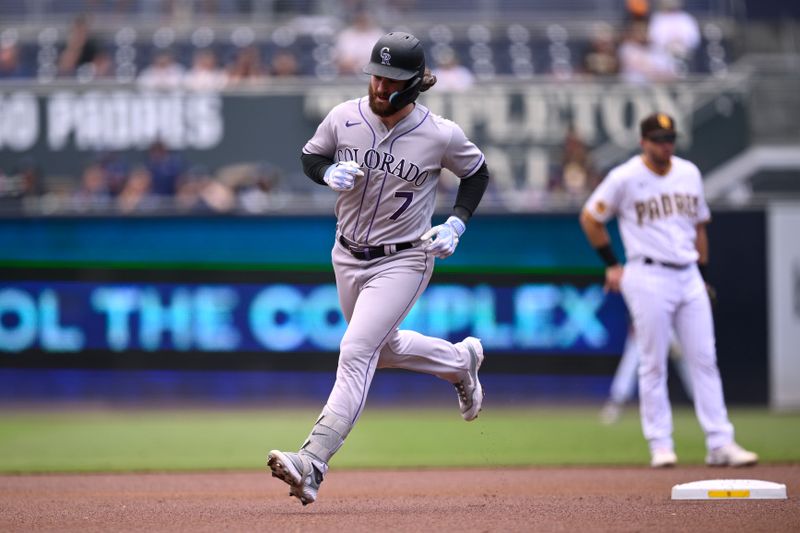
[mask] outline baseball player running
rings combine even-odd
[[[453,253],[485,191],[489,176],[484,156],[455,123],[435,115],[416,101],[419,93],[428,89],[437,81],[426,68],[423,48],[418,39],[408,33],[392,32],[378,40],[363,71],[371,76],[367,96],[341,103],[328,114],[302,150],[301,159],[305,173],[313,180],[338,192],[335,208],[337,226],[332,258],[340,304],[348,326],[341,342],[336,380],[328,401],[299,452],[270,451],[267,463],[273,475],[290,485],[290,493],[305,505],[314,502],[330,460],[343,443],[362,412],[375,368],[401,368],[435,375],[455,385],[462,417],[468,421],[475,419],[481,409],[484,394],[477,375],[485,354],[478,338],[468,337],[456,344],[397,328],[429,283],[436,257],[444,259]],[[443,224],[431,228],[437,182],[443,167],[461,178],[453,213]]]
[[[673,155],[676,132],[673,118],[658,112],[640,122],[642,153],[613,169],[588,199],[579,218],[589,241],[606,264],[605,281],[607,290],[621,291],[632,317],[640,354],[639,373],[640,412],[644,435],[649,444],[652,467],[668,467],[677,464],[672,435],[672,417],[667,388],[667,355],[673,326],[683,351],[694,393],[695,412],[705,435],[707,451],[706,464],[713,466],[742,466],[756,464],[757,455],[740,447],[734,440],[734,429],[728,418],[717,364],[712,312],[703,270],[708,260],[708,245],[705,225],[711,217],[703,195],[703,184],[699,169],[691,162]],[[613,216],[617,216],[627,260],[624,269],[613,253],[605,225]]]

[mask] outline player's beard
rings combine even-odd
[[[661,170],[665,170],[669,168],[671,164],[671,158],[674,153],[674,145],[672,144],[667,145],[654,143],[650,143],[650,145],[646,147],[645,154],[647,158],[653,166]]]
[[[388,100],[390,94],[381,94],[380,96],[386,99],[386,101],[378,101],[375,91],[372,84],[369,84],[368,88],[369,102],[369,106],[374,114],[380,117],[387,117],[392,115],[397,111]]]
[[[668,167],[671,163],[671,158],[674,151],[670,145],[670,147],[658,145],[655,149],[651,151],[649,155],[651,159],[657,166],[662,167]]]

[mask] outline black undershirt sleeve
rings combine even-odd
[[[488,185],[489,177],[489,173],[485,161],[480,168],[472,176],[460,180],[455,203],[452,213],[466,223],[477,208]]]
[[[326,185],[323,179],[325,172],[329,166],[334,163],[332,159],[320,155],[301,153],[301,161],[304,172],[311,180],[322,185]]]

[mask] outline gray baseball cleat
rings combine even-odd
[[[460,411],[465,421],[472,421],[477,417],[482,407],[482,403],[484,396],[484,392],[478,377],[478,372],[484,358],[484,354],[480,339],[473,337],[468,337],[458,344],[463,344],[467,349],[470,356],[470,366],[466,377],[460,381],[453,384],[456,389],[458,395]]]
[[[304,506],[312,503],[316,500],[320,484],[323,480],[324,472],[314,464],[311,459],[298,453],[284,452],[272,449],[269,453],[267,464],[272,472],[272,476],[278,478],[291,486],[289,495],[298,498]]]

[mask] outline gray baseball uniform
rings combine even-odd
[[[328,401],[298,453],[270,450],[267,462],[273,476],[290,485],[290,494],[304,505],[314,502],[332,456],[338,451],[363,410],[373,376],[377,367],[394,367],[432,374],[454,384],[463,420],[473,421],[481,410],[484,394],[477,374],[485,355],[479,338],[467,337],[457,344],[398,328],[431,279],[435,257],[448,258],[455,250],[467,222],[479,203],[489,178],[483,155],[455,123],[435,115],[414,100],[437,81],[425,66],[424,50],[418,38],[404,32],[389,32],[376,42],[363,72],[371,75],[368,96],[342,103],[333,108],[304,147],[301,159],[306,175],[317,183],[325,184],[338,194],[336,205],[337,229],[332,258],[341,308],[348,325],[341,342],[336,380]],[[452,215],[443,223],[431,228],[438,180],[443,167],[465,180],[460,184]]]
[[[370,110],[367,97],[341,103],[329,113],[303,149],[304,153],[322,155],[338,161],[357,161],[366,175],[357,181],[353,190],[339,194],[335,209],[338,231],[348,239],[364,245],[379,245],[416,241],[430,227],[438,179],[442,168],[447,168],[460,178],[470,177],[484,162],[484,156],[455,123],[432,113],[418,102],[415,109],[390,131]]]
[[[427,285],[433,272],[434,258],[420,246],[420,236],[430,229],[438,180],[443,167],[462,178],[468,178],[482,166],[485,157],[456,124],[434,114],[418,102],[411,113],[389,130],[370,109],[367,97],[341,103],[329,113],[303,149],[303,153],[325,156],[337,162],[356,161],[364,172],[352,190],[340,192],[336,202],[337,236],[332,252],[332,257],[340,303],[348,326],[341,343],[336,382],[321,417],[344,439],[361,414],[376,367],[392,367],[433,374],[451,383],[459,382],[470,369],[470,353],[465,345],[397,329]],[[340,241],[341,235],[358,245],[383,246],[390,254],[374,259],[354,257]],[[328,461],[329,450],[316,447],[311,437],[305,449]],[[396,251],[399,243],[415,245]]]

